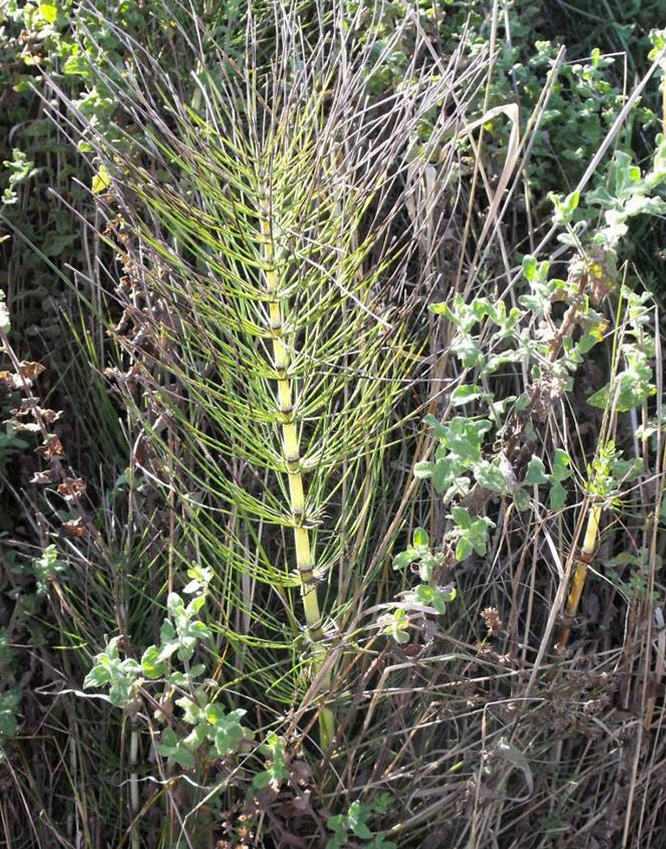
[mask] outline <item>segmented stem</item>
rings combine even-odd
[[[601,504],[593,504],[588,515],[586,530],[580,556],[576,564],[574,575],[567,599],[563,616],[563,625],[557,641],[557,647],[560,651],[565,648],[569,640],[571,627],[577,613],[587,574],[588,566],[592,559],[598,538],[602,508]]]
[[[305,494],[298,432],[291,379],[288,374],[289,356],[284,337],[284,321],[279,289],[279,280],[275,265],[275,254],[272,234],[270,200],[263,191],[260,203],[260,222],[262,254],[269,310],[270,333],[272,338],[273,360],[277,385],[277,405],[282,434],[283,450],[288,481],[295,547],[296,565],[299,577],[306,624],[312,640],[318,640],[322,637],[321,620],[316,587],[313,558],[309,531],[306,524],[305,507]]]
[[[270,329],[273,351],[273,363],[277,385],[277,403],[279,419],[281,423],[285,468],[288,478],[290,505],[295,545],[296,565],[300,583],[305,619],[310,637],[314,642],[321,640],[323,633],[314,570],[314,563],[309,531],[306,524],[305,505],[305,491],[292,383],[288,374],[289,354],[285,343],[283,313],[280,296],[278,276],[275,265],[275,254],[271,224],[271,214],[270,201],[266,192],[260,191],[260,229],[265,282],[268,299]],[[335,730],[334,714],[327,708],[322,708],[319,715],[320,742],[324,751],[330,746]],[[315,674],[322,666],[322,657],[320,653],[314,665]]]

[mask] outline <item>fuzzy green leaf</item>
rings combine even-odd
[[[169,758],[181,766],[188,768],[194,766],[194,757],[192,753],[181,744],[172,728],[167,728],[163,733],[160,742],[156,744],[156,750],[159,755]]]
[[[458,562],[465,560],[473,552],[473,548],[469,540],[465,537],[461,537],[458,541],[455,551],[455,557]]]
[[[40,14],[49,24],[53,24],[56,20],[58,12],[58,8],[56,4],[51,2],[39,2],[39,10]]]
[[[554,511],[559,511],[565,504],[567,497],[567,490],[562,484],[555,480],[552,482],[550,491],[549,502],[550,509]]]
[[[524,512],[530,509],[531,504],[529,495],[523,487],[519,486],[514,489],[513,494],[514,502],[518,511]]]
[[[493,463],[487,461],[483,461],[475,465],[474,471],[477,482],[482,486],[490,491],[502,494],[506,492],[506,481],[499,467]]]
[[[413,551],[413,548],[396,555],[393,560],[393,569],[395,570],[404,569],[412,563],[417,556],[417,553]]]
[[[533,456],[529,462],[525,478],[526,483],[534,485],[540,485],[546,483],[548,480],[548,476],[545,471],[545,466],[542,460],[538,456]]]
[[[418,527],[414,530],[413,535],[412,543],[415,549],[422,548],[427,549],[429,545],[429,536],[426,530],[422,527]]]
[[[458,386],[451,394],[451,403],[455,406],[460,406],[480,399],[485,397],[485,394],[481,388],[474,384]]]

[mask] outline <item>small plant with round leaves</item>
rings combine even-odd
[[[351,803],[346,813],[330,816],[327,820],[327,828],[334,833],[326,842],[326,849],[342,849],[347,846],[350,838],[350,833],[363,842],[364,849],[397,849],[397,844],[390,840],[380,833],[374,833],[370,826],[370,821],[374,816],[386,813],[390,804],[390,798],[388,794],[382,793],[367,803],[357,800]]]

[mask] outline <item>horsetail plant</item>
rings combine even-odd
[[[366,87],[389,53],[355,40],[354,28],[322,23],[315,48],[306,48],[297,37],[297,22],[282,8],[274,59],[262,66],[250,37],[244,72],[222,55],[202,57],[189,94],[180,93],[154,60],[128,41],[135,67],[122,73],[125,85],[113,87],[101,68],[98,73],[113,90],[124,123],[142,127],[142,137],[129,139],[118,125],[115,146],[100,139],[102,184],[96,184],[108,223],[106,235],[125,270],[116,294],[125,310],[121,339],[131,371],[115,370],[151,455],[141,470],[155,485],[175,488],[180,530],[171,543],[177,561],[206,563],[216,572],[210,591],[219,604],[218,643],[233,647],[219,662],[227,679],[254,681],[262,697],[297,706],[296,719],[313,704],[318,709],[321,747],[329,748],[335,731],[333,712],[323,703],[344,643],[339,637],[361,600],[349,575],[363,575],[363,555],[377,530],[382,460],[399,417],[398,403],[413,379],[419,343],[408,340],[409,302],[421,284],[416,260],[420,219],[406,216],[406,199],[427,183],[434,206],[448,183],[446,150],[454,147],[459,109],[446,110],[475,81],[476,64],[459,74],[454,65],[424,71],[413,61],[403,90],[372,107]],[[263,656],[284,650],[278,671]],[[441,177],[433,181],[432,150],[440,158]],[[431,122],[427,139],[419,136],[425,115]],[[127,385],[143,388],[143,402]]]

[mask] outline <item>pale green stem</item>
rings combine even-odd
[[[268,297],[270,329],[273,351],[273,364],[277,386],[277,409],[281,425],[285,470],[288,477],[291,516],[293,524],[296,564],[300,585],[306,625],[311,639],[315,642],[321,640],[323,633],[317,591],[311,542],[305,514],[305,491],[292,383],[288,374],[289,354],[284,337],[284,319],[279,289],[279,280],[275,265],[275,254],[271,224],[271,208],[265,192],[261,192],[260,215],[260,230],[265,282]],[[322,748],[327,749],[331,742],[334,731],[334,719],[331,711],[325,708],[320,712],[319,723]],[[315,671],[321,666],[321,660],[316,660]]]

